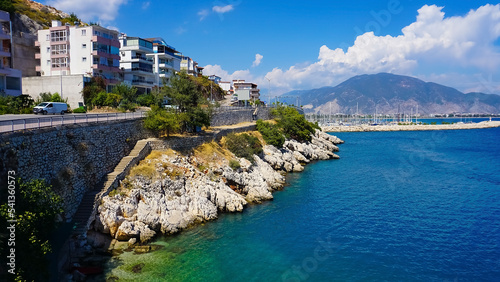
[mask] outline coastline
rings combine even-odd
[[[369,125],[333,126],[323,126],[321,127],[324,132],[364,132],[387,131],[416,131],[439,130],[455,130],[474,129],[478,129],[500,127],[500,121],[485,121],[477,123],[464,123],[448,124],[426,125],[374,125],[376,126]]]
[[[302,143],[292,140],[287,140],[281,149],[266,144],[260,156],[254,155],[254,163],[225,152],[217,143],[206,143],[187,155],[173,150],[161,151],[154,151],[134,169],[122,183],[121,188],[102,199],[92,228],[100,234],[107,234],[112,241],[108,250],[119,247],[119,240],[131,247],[149,243],[157,234],[173,234],[193,225],[216,219],[220,212],[241,212],[247,204],[256,203],[273,199],[272,192],[283,188],[285,173],[292,172],[300,172],[307,163],[317,160],[337,159],[338,145],[344,142],[336,137],[317,130],[310,142]],[[230,168],[229,159],[237,159],[241,165],[239,169]],[[94,238],[88,238],[91,245],[99,245],[103,242],[96,242]]]

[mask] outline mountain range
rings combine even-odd
[[[417,78],[386,73],[368,75],[361,75],[353,77],[334,87],[326,87],[309,90],[297,90],[286,93],[281,96],[299,96],[300,104],[304,106],[304,110],[309,113],[317,113],[372,114],[376,112],[388,114],[417,112],[417,106],[419,114],[439,114],[458,113],[495,114],[500,113],[500,95],[479,93],[469,93],[465,94],[453,88],[430,82],[425,82]]]

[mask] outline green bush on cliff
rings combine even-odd
[[[287,138],[296,140],[300,142],[311,141],[311,134],[314,134],[316,129],[320,129],[317,125],[313,123],[306,120],[304,116],[299,113],[296,109],[292,107],[287,107],[279,106],[271,112],[274,116],[278,126],[282,131]]]
[[[282,147],[285,141],[285,137],[277,125],[267,122],[264,121],[259,119],[256,124],[257,128],[257,129],[261,134],[267,144],[272,145],[278,148]]]
[[[5,266],[11,260],[6,257],[11,253],[11,248],[15,248],[15,281],[48,281],[48,263],[47,254],[51,252],[51,246],[48,239],[51,233],[56,228],[56,217],[63,212],[62,205],[63,203],[62,198],[55,193],[50,185],[46,184],[44,180],[37,179],[26,182],[18,180],[15,186],[15,201],[5,203],[0,206],[1,229],[5,231],[14,224],[15,226],[14,240],[10,240],[11,236],[0,238],[2,265]],[[14,218],[16,223],[7,222]],[[8,273],[9,277],[3,277],[12,279],[12,274]],[[7,199],[7,195],[3,195],[2,199]]]
[[[246,158],[248,160],[253,163],[254,162],[253,155],[256,154],[260,154],[262,151],[262,145],[258,138],[245,133],[241,134],[236,134],[232,133],[227,135],[225,143],[228,149],[234,154],[238,157]]]

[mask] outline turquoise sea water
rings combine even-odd
[[[303,173],[290,174],[287,178],[289,185],[282,191],[276,192],[274,201],[249,207],[241,214],[222,214],[218,220],[185,231],[178,235],[158,239],[155,243],[164,246],[161,250],[147,254],[136,255],[129,251],[109,263],[107,277],[116,276],[122,281],[371,281],[500,281],[500,128],[475,130],[399,132],[341,133],[336,135],[347,142],[340,146],[340,160],[322,161],[308,165]],[[133,273],[130,268],[139,263],[145,263],[140,274]]]

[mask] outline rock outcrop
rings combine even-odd
[[[122,184],[122,188],[116,192],[104,197],[93,225],[95,229],[103,233],[108,233],[117,240],[126,241],[135,238],[145,243],[158,233],[169,234],[175,233],[195,223],[216,219],[219,212],[241,212],[247,203],[259,203],[273,198],[272,191],[283,188],[285,172],[302,171],[309,161],[339,158],[334,152],[339,150],[336,144],[344,143],[339,138],[317,131],[310,142],[302,143],[292,140],[286,141],[283,147],[279,149],[269,145],[264,146],[261,156],[254,155],[254,163],[238,158],[241,167],[234,171],[229,165],[229,161],[223,160],[209,164],[210,168],[200,166],[201,161],[195,156],[184,156],[178,153],[162,154],[153,159],[149,158],[142,161],[151,168],[147,173],[129,175]]]

